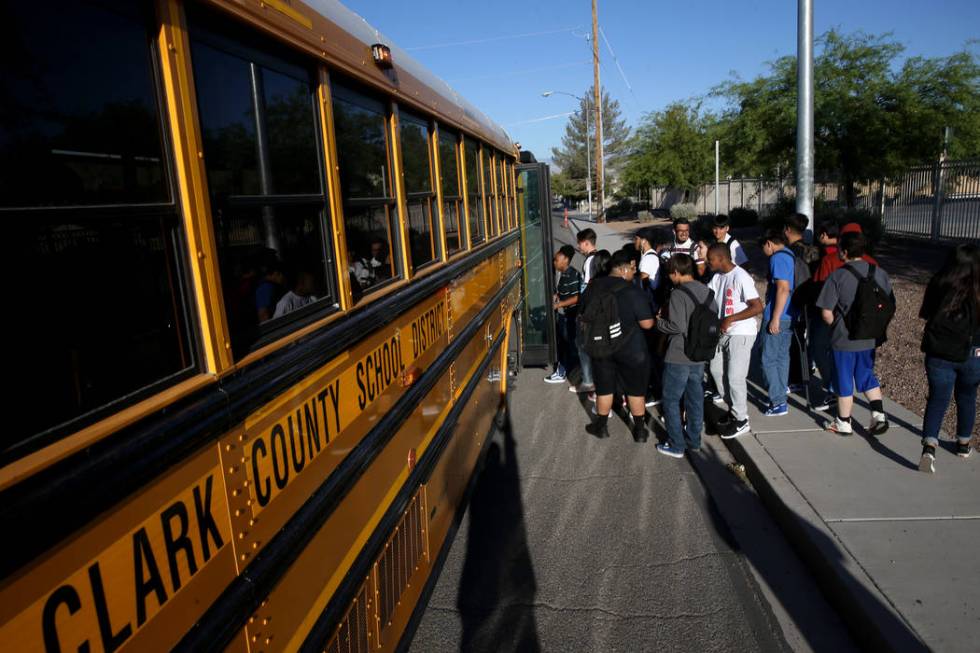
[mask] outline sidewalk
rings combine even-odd
[[[855,435],[846,438],[821,429],[827,414],[808,412],[801,397],[791,394],[789,416],[765,418],[759,410],[766,400],[765,389],[750,381],[750,417],[753,433],[725,442],[736,459],[745,465],[750,480],[827,595],[863,646],[872,650],[977,651],[980,636],[980,452],[965,460],[956,457],[949,442],[941,442],[934,475],[918,472],[921,418],[886,398],[885,407],[892,427],[878,439],[867,435],[862,425],[868,425],[871,414],[865,401],[857,400],[854,411]]]

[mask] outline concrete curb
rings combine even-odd
[[[805,564],[809,567],[821,589],[846,623],[856,641],[866,650],[903,652],[930,650],[914,629],[878,588],[873,580],[782,470],[753,432],[751,436],[726,440],[726,445],[736,460],[745,466],[748,477],[766,506]]]

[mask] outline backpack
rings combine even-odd
[[[590,286],[589,292],[590,296],[578,318],[578,325],[582,333],[583,350],[592,358],[609,358],[628,340],[626,331],[621,323],[617,293],[630,286],[617,284],[617,286],[605,292],[598,291],[595,286]]]
[[[790,302],[793,307],[797,308],[801,308],[807,304],[810,295],[812,295],[811,285],[808,283],[811,277],[809,266],[803,258],[794,254],[788,247],[778,251],[774,255],[784,253],[792,257],[794,262],[794,278],[791,290]]]
[[[654,310],[658,307],[662,305],[666,298],[665,291],[661,286],[665,285],[661,281],[662,275],[663,263],[659,261],[658,269],[656,277],[643,280],[638,270],[635,277],[638,286],[643,292],[650,302]],[[659,257],[655,250],[650,250],[641,256],[641,260],[648,255],[659,259]],[[656,288],[652,287],[654,283],[658,284]]]
[[[694,362],[706,362],[711,360],[714,356],[721,337],[720,325],[721,321],[717,314],[710,306],[714,296],[714,291],[709,290],[704,303],[699,302],[691,290],[683,286],[678,287],[694,302],[695,308],[690,317],[684,343],[684,352],[686,357]]]
[[[968,302],[965,311],[955,316],[941,310],[929,318],[925,326],[921,348],[925,354],[956,363],[965,362],[969,357],[973,347],[972,337],[977,328],[977,320],[972,302]]]
[[[885,341],[887,328],[895,313],[896,307],[893,297],[886,294],[875,279],[876,265],[869,264],[867,276],[863,276],[849,264],[842,267],[857,278],[858,283],[853,302],[843,319],[851,340],[860,340],[873,339],[879,344]]]

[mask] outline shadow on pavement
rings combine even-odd
[[[820,589],[835,609],[836,615],[816,611],[801,589],[800,580],[780,559],[780,555],[758,533],[766,528],[765,523],[753,520],[750,509],[759,500],[746,482],[726,468],[710,448],[704,448],[689,460],[711,496],[711,516],[720,535],[746,557],[778,599],[783,609],[813,651],[833,650],[841,653],[852,650],[855,644],[828,627],[827,619],[842,619],[856,643],[867,650],[908,651],[928,650],[909,624],[849,571],[857,564],[842,550],[842,544],[828,534],[829,529],[815,527],[786,504],[750,464],[747,472],[773,520],[777,523],[795,553],[806,566]]]
[[[473,492],[468,509],[469,524],[466,555],[460,582],[457,605],[462,623],[461,651],[509,651],[532,652],[540,650],[534,607],[537,584],[528,546],[516,448],[509,416],[504,425],[496,433],[488,449],[482,471]]]

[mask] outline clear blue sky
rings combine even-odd
[[[540,93],[549,89],[583,95],[592,82],[591,47],[580,35],[591,34],[591,0],[421,0],[349,0],[344,4],[367,20],[389,40],[409,50],[413,56],[508,130],[512,137],[542,160],[549,159],[551,147],[559,144],[567,117],[538,120],[574,110],[577,102],[561,94],[544,99]],[[748,79],[764,71],[766,62],[796,51],[796,3],[789,0],[655,2],[651,0],[598,1],[599,21],[634,92],[629,91],[600,35],[601,84],[618,100],[631,127],[636,125],[644,113],[660,109],[673,101],[700,95],[734,72]],[[844,32],[893,33],[894,38],[907,46],[906,55],[945,56],[963,48],[970,39],[980,38],[980,0],[814,0],[816,36],[835,26]],[[431,47],[460,42],[469,43],[450,47]]]

